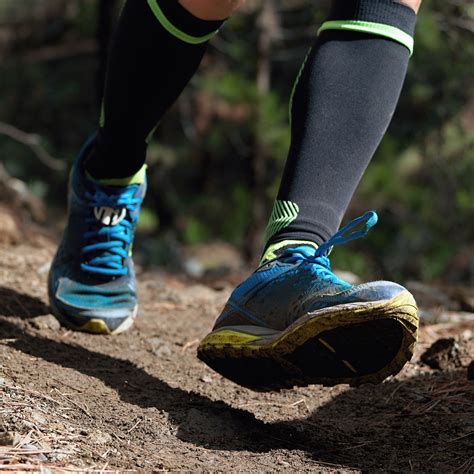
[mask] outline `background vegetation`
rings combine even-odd
[[[296,0],[250,1],[244,10],[233,18],[213,41],[197,76],[157,131],[149,151],[150,189],[140,229],[152,239],[142,239],[142,246],[155,263],[168,260],[173,243],[191,245],[222,239],[240,248],[248,259],[254,259],[260,250],[260,239],[277,189],[289,142],[287,104],[295,76],[326,12],[328,1]],[[474,284],[474,5],[468,0],[426,0],[420,13],[415,50],[402,98],[391,126],[352,203],[347,220],[371,207],[378,210],[381,222],[369,238],[334,253],[335,265],[363,276],[379,276],[398,279],[440,279]],[[67,170],[82,142],[96,128],[107,45],[120,3],[113,0],[0,0],[0,160],[8,174],[26,183],[30,192],[48,202],[50,221],[65,213]]]

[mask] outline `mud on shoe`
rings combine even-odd
[[[344,383],[356,386],[365,383],[379,383],[389,376],[398,373],[412,356],[417,337],[418,313],[414,298],[403,286],[387,281],[377,281],[353,286],[341,280],[332,272],[328,255],[332,247],[363,236],[377,223],[377,214],[371,211],[352,222],[319,247],[310,242],[288,241],[277,243],[268,249],[259,268],[233,291],[212,332],[205,337],[198,347],[198,357],[213,369],[238,384],[257,390],[272,390],[312,384],[332,385]]]
[[[51,267],[48,280],[48,293],[53,313],[62,324],[76,330],[104,334],[119,333],[124,331],[132,325],[137,312],[136,281],[131,253],[135,230],[146,189],[145,167],[123,184],[113,180],[106,184],[100,184],[87,175],[83,167],[84,158],[88,156],[93,145],[92,138],[81,151],[72,171],[69,185],[67,226]]]

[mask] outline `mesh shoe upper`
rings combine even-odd
[[[354,286],[341,280],[332,272],[330,262],[327,254],[333,245],[341,244],[364,235],[377,222],[376,214],[372,212],[353,222],[340,231],[327,242],[318,248],[307,244],[282,247],[276,253],[276,258],[264,263],[240,285],[234,290],[223,312],[216,322],[215,328],[233,325],[256,325],[282,331],[306,313],[341,304],[391,299],[405,289],[401,286],[392,282],[380,281]],[[365,228],[346,236],[344,234],[362,222]]]

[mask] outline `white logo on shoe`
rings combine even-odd
[[[126,208],[118,209],[107,207],[94,207],[94,216],[106,226],[114,226],[121,222],[126,216],[127,211]]]

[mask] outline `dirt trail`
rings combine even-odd
[[[472,323],[456,326],[440,324],[423,327],[416,357],[397,377],[381,385],[351,389],[345,386],[326,388],[315,386],[277,393],[259,394],[237,386],[214,373],[195,358],[197,342],[210,328],[231,288],[227,284],[219,291],[201,285],[186,283],[168,274],[140,273],[140,308],[138,321],[129,333],[113,337],[79,334],[60,328],[49,314],[45,290],[47,266],[52,256],[53,246],[44,241],[41,245],[0,246],[0,469],[39,469],[39,465],[59,469],[88,468],[106,471],[115,469],[230,470],[259,471],[277,470],[358,472],[362,470],[402,472],[474,472],[474,382],[467,380],[465,367],[435,372],[419,362],[420,354],[438,337],[474,330]]]

